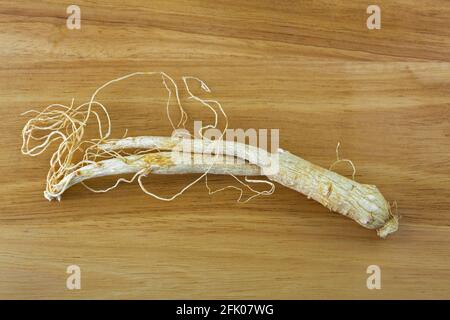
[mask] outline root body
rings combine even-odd
[[[240,189],[240,202],[243,192],[242,188],[229,186],[212,192],[207,183],[207,174],[228,174],[253,193],[246,201],[260,195],[271,195],[274,190],[274,181],[299,192],[320,203],[329,209],[352,219],[365,228],[376,229],[379,236],[383,238],[398,230],[398,218],[391,213],[390,205],[375,186],[358,183],[336,173],[313,164],[282,149],[271,153],[257,147],[233,141],[224,141],[224,133],[228,127],[228,119],[219,101],[200,98],[192,93],[188,83],[195,82],[205,92],[210,93],[209,87],[201,80],[195,77],[182,77],[188,96],[214,115],[214,122],[200,128],[196,135],[166,137],[146,136],[111,139],[111,121],[106,107],[95,99],[98,93],[104,88],[114,83],[136,76],[158,76],[168,93],[166,110],[169,122],[173,130],[184,129],[188,117],[181,104],[177,86],[174,80],[163,72],[137,72],[107,82],[96,90],[89,101],[78,106],[55,104],[49,106],[40,112],[32,110],[34,117],[27,122],[22,132],[23,144],[21,153],[32,156],[36,156],[42,153],[53,143],[58,142],[57,147],[51,158],[44,195],[48,200],[59,199],[68,188],[80,182],[93,192],[105,192],[114,188],[121,182],[137,181],[144,192],[160,200],[169,201],[174,199],[198,181],[204,179],[210,194],[229,188]],[[150,173],[159,174],[175,174],[198,173],[202,175],[188,184],[179,192],[168,198],[161,197],[147,190],[141,180]],[[119,178],[112,187],[102,190],[95,190],[85,185],[84,181],[98,177],[133,173],[132,179]],[[84,135],[87,124],[93,120],[98,128],[98,136],[92,139],[86,139]],[[205,129],[217,129],[222,134],[213,140],[208,139],[202,134]],[[178,121],[172,121],[170,105],[174,102],[180,116]],[[265,184],[271,187],[267,191],[258,191],[252,188],[249,183]],[[270,180],[250,179],[246,176],[265,176]],[[218,129],[219,118],[223,118],[225,122],[223,130]],[[346,161],[352,163],[349,159],[340,159],[337,150],[337,162]],[[201,162],[196,161],[197,155],[201,155]],[[243,181],[237,176],[245,176]]]
[[[268,178],[297,191],[318,202],[330,210],[341,214],[354,220],[362,226],[369,229],[380,229],[378,232],[379,236],[384,238],[389,234],[396,231],[398,227],[397,219],[393,220],[394,218],[391,213],[389,204],[385,199],[376,186],[358,183],[334,172],[313,164],[305,160],[286,151],[282,151],[279,157],[279,173]],[[391,227],[384,228],[387,224]]]
[[[332,211],[339,213],[352,219],[362,226],[369,229],[378,229],[379,236],[384,238],[398,229],[398,219],[391,214],[390,206],[376,186],[372,185],[362,184],[331,171],[311,163],[286,151],[280,149],[276,156],[258,148],[231,141],[224,141],[217,143],[200,139],[181,139],[166,137],[131,137],[100,145],[100,147],[110,151],[127,148],[151,148],[181,150],[190,150],[194,153],[201,153],[205,150],[214,150],[214,153],[230,157],[236,157],[247,161],[261,168],[261,172],[271,180],[293,189],[318,202]],[[277,171],[271,175],[274,160],[276,163]]]
[[[191,174],[208,172],[212,174],[227,175],[225,174],[256,176],[261,175],[261,171],[258,166],[245,163],[237,163],[233,158],[202,155],[202,163],[195,163],[191,156],[188,157],[193,161],[186,161],[186,156],[177,152],[158,152],[146,154],[125,156],[126,157],[103,160],[96,163],[87,165],[67,175],[58,183],[51,188],[51,192],[45,190],[44,195],[48,200],[56,199],[60,200],[63,193],[72,186],[87,180],[107,176],[115,176],[125,174],[138,174],[130,180],[122,179],[121,182],[132,182],[138,175],[157,174]],[[106,190],[101,190],[100,192],[110,191],[111,187]]]

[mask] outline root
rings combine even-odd
[[[142,178],[147,177],[148,174],[161,174],[165,175],[203,173],[207,171],[212,174],[229,175],[249,175],[256,176],[261,175],[261,171],[259,167],[249,164],[236,163],[225,157],[221,157],[219,162],[217,156],[204,156],[203,163],[197,164],[193,161],[187,162],[183,155],[177,152],[149,152],[149,153],[109,159],[100,161],[96,163],[87,165],[74,171],[54,186],[54,193],[46,192],[45,197],[50,200],[55,199],[60,200],[61,194],[71,187],[79,183],[84,183],[88,180],[106,176],[113,176],[127,174],[133,174],[132,179],[119,178],[114,185],[104,189],[95,189],[85,186],[90,190],[98,193],[107,192],[117,187],[121,182],[130,183],[137,181],[142,184]],[[174,200],[177,195],[166,198],[154,194],[155,198],[166,201]],[[149,194],[154,195],[141,185],[142,188]],[[183,192],[188,189],[182,189]]]
[[[36,156],[42,153],[55,143],[57,147],[51,157],[44,195],[49,200],[56,199],[60,200],[62,194],[73,185],[80,183],[93,192],[106,192],[115,188],[121,183],[131,183],[136,181],[144,193],[163,201],[172,201],[198,182],[204,179],[209,195],[228,189],[235,189],[240,192],[237,202],[247,202],[258,196],[271,195],[275,189],[274,181],[299,192],[328,208],[352,219],[365,228],[377,230],[378,235],[383,238],[398,229],[398,216],[392,213],[390,205],[375,186],[362,184],[355,181],[356,168],[351,160],[339,158],[339,142],[336,148],[336,160],[327,170],[281,149],[273,154],[256,147],[236,142],[224,140],[225,131],[228,127],[228,118],[220,103],[216,100],[204,99],[192,93],[189,83],[196,82],[205,93],[211,91],[205,82],[195,77],[181,77],[189,97],[214,115],[214,121],[201,127],[195,135],[190,134],[185,128],[189,116],[182,106],[177,85],[173,79],[163,72],[137,72],[111,80],[95,90],[89,102],[74,107],[74,99],[69,106],[53,103],[40,112],[34,110],[24,113],[35,115],[26,124],[22,132],[22,154]],[[167,92],[166,111],[169,123],[176,135],[169,137],[142,136],[138,137],[127,137],[127,129],[121,139],[111,138],[111,121],[106,107],[96,99],[99,92],[110,85],[129,78],[142,75],[158,75]],[[142,181],[150,174],[173,174],[196,173],[201,174],[170,197],[164,197],[148,190]],[[99,190],[89,187],[86,183],[90,178],[132,173],[131,179],[118,178],[112,186]],[[208,174],[227,174],[237,181],[242,187],[231,185],[213,191],[208,183]],[[330,170],[339,162],[348,162],[353,168],[353,181]],[[219,129],[219,123],[223,122],[220,136],[214,140],[209,139],[204,136],[205,129]],[[91,121],[95,124],[98,134],[90,139],[85,137],[86,128]],[[268,190],[258,191],[251,184],[263,184],[268,186]],[[176,122],[172,117],[173,100],[179,117]],[[266,176],[270,180],[251,179],[246,176],[262,176]],[[253,194],[243,201],[244,188]],[[199,164],[192,160],[200,154],[202,160]],[[237,176],[244,176],[243,180]]]
[[[336,147],[336,156],[337,160],[330,165],[329,170],[332,170],[336,164],[343,162],[349,163],[353,170],[352,175],[352,180],[355,180],[356,170],[356,168],[354,164],[351,160],[347,159],[341,159],[339,155],[339,151],[340,143],[339,141]]]
[[[242,198],[244,193],[244,189],[232,185],[221,188],[220,189],[212,190],[209,185],[207,180],[207,176],[205,177],[206,187],[208,190],[208,194],[211,195],[228,189],[232,189],[239,190],[240,194],[236,202],[241,203],[246,203],[258,196],[263,195],[269,195],[274,194],[275,186],[272,182],[264,180],[257,180],[249,179],[246,175],[244,178],[247,183],[244,182],[239,178],[232,173],[229,173],[234,179],[253,193],[253,195],[242,201]],[[271,187],[269,190],[259,191],[253,189],[249,184],[247,184],[251,182],[256,183],[263,183],[267,184]]]
[[[70,181],[66,178],[81,168],[90,165],[97,165],[103,160],[114,158],[127,162],[126,157],[132,155],[122,148],[106,148],[101,145],[106,142],[113,143],[117,140],[110,138],[111,132],[111,121],[106,107],[95,99],[101,90],[115,83],[137,76],[151,76],[156,75],[160,77],[163,85],[167,92],[166,111],[170,126],[174,132],[185,128],[188,116],[182,105],[177,84],[170,76],[163,72],[136,72],[112,80],[107,82],[95,90],[89,101],[74,108],[74,99],[69,107],[58,103],[50,105],[40,112],[33,110],[24,113],[23,115],[36,114],[26,124],[22,132],[22,153],[31,156],[37,156],[44,152],[54,142],[58,143],[57,149],[53,154],[50,161],[50,167],[47,177],[46,189],[44,193],[45,197],[51,199],[55,198],[59,199],[61,195],[67,188],[61,188],[61,181]],[[225,131],[228,127],[228,118],[219,101],[203,99],[192,93],[189,84],[193,82],[198,83],[204,92],[211,92],[206,83],[196,77],[186,76],[181,78],[188,94],[188,99],[193,99],[214,114],[214,122],[201,127],[197,134],[203,139],[208,140],[212,143],[217,143],[223,140]],[[147,170],[136,172],[132,180],[118,179],[113,186],[102,190],[96,190],[81,182],[89,190],[95,192],[106,192],[116,187],[122,182],[130,183],[137,180],[138,184],[145,193],[161,200],[168,201],[175,199],[190,187],[208,176],[215,163],[211,163],[208,167],[204,168],[200,171],[201,175],[172,196],[165,198],[149,191],[145,188],[142,181],[147,175]],[[224,128],[218,140],[212,141],[204,137],[204,130],[211,128],[217,129],[219,124],[219,116],[224,119]],[[85,130],[91,118],[98,129],[98,137],[91,139],[85,139]],[[153,151],[173,150],[169,147],[156,143],[152,146],[146,147],[134,153],[136,155]],[[178,122],[173,119],[171,109],[173,99],[179,114]],[[124,140],[127,134],[127,129],[123,136],[119,141]],[[246,187],[250,186],[240,180],[241,184]],[[256,194],[263,195],[268,193],[263,191]],[[194,138],[189,133],[188,138]],[[235,179],[240,179],[229,173]],[[219,160],[220,154],[216,154]]]

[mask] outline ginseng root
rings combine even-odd
[[[398,217],[392,213],[390,205],[375,186],[362,184],[309,162],[282,149],[270,152],[254,146],[223,139],[224,134],[213,140],[203,137],[203,130],[207,128],[218,128],[219,116],[225,119],[224,133],[228,126],[228,121],[225,113],[219,102],[200,98],[190,91],[189,82],[194,80],[206,93],[211,91],[204,82],[194,77],[182,77],[183,81],[190,98],[196,101],[214,114],[214,123],[201,127],[198,135],[162,137],[145,136],[111,139],[111,122],[106,108],[95,99],[100,90],[111,84],[134,76],[153,75],[159,76],[168,93],[167,114],[172,130],[184,129],[188,117],[181,104],[176,83],[173,79],[163,72],[138,72],[109,81],[96,90],[90,101],[77,107],[58,104],[51,105],[40,112],[32,110],[36,115],[27,122],[22,132],[23,144],[21,153],[33,156],[41,154],[54,142],[58,142],[58,147],[51,157],[46,188],[44,195],[48,200],[56,199],[60,200],[63,193],[73,185],[80,183],[94,192],[105,192],[117,187],[120,182],[131,182],[136,181],[144,192],[160,200],[171,201],[180,195],[192,185],[204,179],[210,194],[228,188],[234,188],[240,190],[239,202],[242,198],[243,189],[232,185],[212,192],[207,183],[207,174],[225,174],[231,176],[254,194],[245,201],[261,195],[270,195],[274,192],[275,182],[290,188],[318,202],[332,211],[343,215],[352,219],[365,228],[377,230],[377,234],[382,238],[398,230]],[[189,183],[175,195],[166,198],[146,190],[141,179],[150,174],[175,174],[200,173],[199,177]],[[85,180],[106,176],[122,175],[133,174],[132,179],[119,178],[113,186],[102,190],[96,190],[86,185]],[[91,139],[84,138],[86,125],[93,119],[98,128],[98,137]],[[178,122],[172,120],[170,111],[173,99],[176,103],[176,107],[180,114],[180,118]],[[251,187],[250,183],[266,184],[270,187],[262,192]],[[269,181],[258,178],[249,179],[248,176],[268,177]]]
[[[231,141],[212,142],[201,139],[181,139],[174,137],[149,137],[130,137],[103,144],[99,147],[107,151],[139,148],[148,149],[153,148],[183,151],[189,150],[195,153],[201,153],[205,150],[213,151],[214,154],[240,158],[260,167],[262,173],[272,180],[297,191],[320,203],[332,211],[339,213],[352,219],[364,227],[371,229],[376,229],[379,236],[384,238],[398,229],[398,218],[392,214],[390,206],[376,186],[358,183],[334,172],[313,164],[280,148],[277,154],[271,154],[262,149]]]

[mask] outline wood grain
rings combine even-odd
[[[0,157],[0,298],[231,298],[450,298],[450,122],[450,4],[444,0],[377,0],[382,12],[382,29],[369,31],[365,26],[367,1],[344,1],[76,1],[82,11],[82,30],[66,29],[66,1],[1,1],[0,6],[0,99],[2,150]],[[341,155],[353,160],[357,167],[357,181],[377,185],[389,201],[396,200],[402,218],[399,232],[383,242],[376,235],[293,191],[279,186],[274,195],[238,205],[235,190],[209,196],[201,183],[175,201],[167,203],[145,196],[136,185],[125,185],[107,194],[94,194],[78,185],[66,193],[61,202],[47,202],[42,195],[50,154],[32,158],[20,155],[20,132],[26,120],[20,113],[55,103],[85,102],[97,87],[110,79],[136,71],[164,71],[180,81],[182,75],[193,75],[205,80],[213,91],[211,96],[221,101],[231,120],[231,128],[280,128],[281,147],[327,168],[335,159],[335,145],[341,141]],[[116,137],[129,128],[129,135],[171,134],[164,111],[165,94],[158,79],[141,76],[104,90],[99,98],[109,107]],[[191,177],[151,177],[148,187],[162,194],[171,194]],[[82,289],[70,291],[65,286],[67,265],[78,264],[82,271]],[[374,263],[382,269],[382,290],[366,289],[366,268]],[[204,118],[204,110],[191,101],[184,102],[192,118]],[[231,182],[228,177],[214,177],[215,187]],[[337,171],[349,175],[350,169],[340,165]]]

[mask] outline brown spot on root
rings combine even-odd
[[[170,158],[166,156],[162,156],[161,154],[157,153],[151,153],[153,154],[148,154],[143,158],[144,162],[150,165],[156,165],[162,167],[166,167],[173,166],[173,163]]]
[[[333,191],[333,186],[330,182],[328,185],[328,191],[326,196],[327,196],[328,199]]]
[[[160,148],[160,149],[164,149],[171,150],[175,148],[179,143],[179,141],[169,141],[171,142],[164,143]]]

